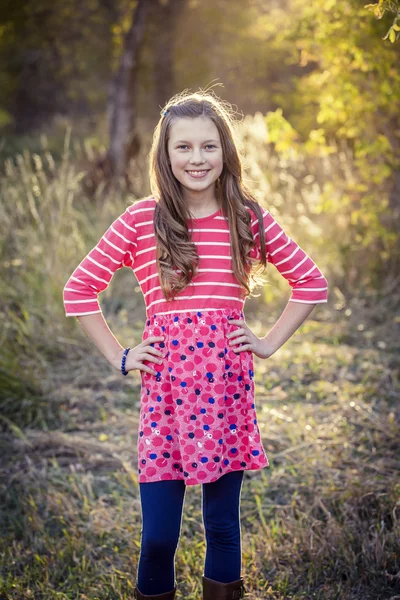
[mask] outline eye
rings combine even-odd
[[[216,148],[216,146],[212,144],[209,144],[205,147],[212,148]]]
[[[177,147],[179,148],[177,149],[186,148],[189,146],[185,145],[181,145]]]

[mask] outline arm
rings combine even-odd
[[[120,368],[124,348],[117,340],[111,331],[101,311],[99,313],[82,316],[77,317],[80,324],[86,333],[106,359],[110,362],[111,365],[118,369]]]
[[[121,366],[121,362],[124,350],[111,331],[101,312],[100,313],[82,316],[78,317],[80,324],[99,350],[115,368],[119,370]],[[153,375],[157,375],[157,371],[153,368],[151,363],[161,364],[163,361],[163,353],[151,345],[164,340],[164,336],[149,336],[136,346],[130,349],[126,359],[125,370],[128,372],[135,369],[149,373]],[[143,362],[148,361],[149,365]]]
[[[240,320],[230,320],[230,322],[242,327],[228,334],[227,338],[238,338],[229,343],[234,346],[241,343],[245,344],[233,351],[239,351],[250,350],[261,358],[268,358],[273,354],[287,341],[306,319],[317,304],[327,302],[328,282],[315,263],[294,240],[289,237],[278,222],[272,216],[269,212],[262,208],[263,220],[263,225],[265,233],[265,244],[267,259],[288,282],[292,289],[292,293],[288,303],[280,317],[270,331],[264,337],[259,338],[250,330],[245,322]],[[252,212],[254,219],[251,224],[251,228],[256,245],[255,257],[260,259],[259,222],[256,215]]]
[[[261,339],[265,347],[264,357],[267,358],[276,352],[293,334],[307,318],[315,307],[315,304],[309,305],[311,304],[296,303],[289,301],[281,315],[277,321],[267,334]]]

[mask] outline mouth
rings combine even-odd
[[[193,178],[201,178],[205,177],[210,170],[186,170],[187,173]]]

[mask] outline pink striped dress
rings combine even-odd
[[[150,196],[130,206],[109,227],[97,244],[74,270],[63,290],[66,317],[101,313],[97,295],[106,289],[115,271],[125,266],[132,269],[143,294],[146,307],[146,319],[142,338],[164,335],[164,341],[151,344],[164,353],[162,365],[145,361],[157,371],[157,375],[141,371],[141,401],[137,442],[138,460],[138,481],[183,480],[188,485],[211,482],[231,471],[259,469],[270,466],[260,437],[255,404],[253,355],[251,351],[234,352],[226,335],[239,327],[230,323],[231,318],[244,320],[244,290],[233,275],[228,222],[219,210],[208,216],[194,219],[192,233],[199,255],[199,272],[189,286],[172,301],[166,302],[161,289],[157,269],[153,218],[156,200]],[[327,280],[312,259],[285,232],[269,211],[262,208],[268,262],[273,264],[291,287],[290,301],[311,304],[327,302]],[[260,258],[258,218],[251,209],[247,208],[251,213],[251,228],[256,245],[252,257]]]

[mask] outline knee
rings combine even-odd
[[[141,552],[149,558],[155,559],[160,558],[173,557],[175,554],[178,542],[177,536],[162,536],[159,531],[155,533],[146,533],[142,535]]]
[[[225,547],[228,546],[236,547],[240,542],[240,523],[236,520],[230,521],[219,519],[221,520],[208,519],[205,524],[206,538],[208,542],[218,546],[220,544]]]

